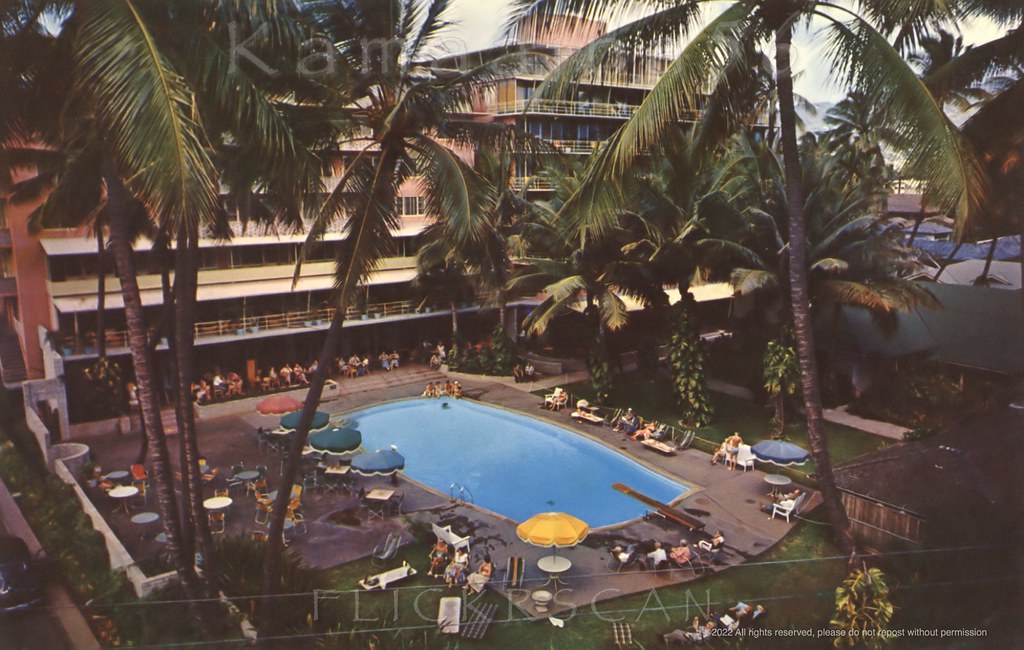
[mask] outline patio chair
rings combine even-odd
[[[401,538],[397,535],[393,533],[389,533],[383,543],[375,547],[372,552],[373,562],[379,561],[384,562],[393,558],[397,553],[401,544]]]
[[[695,437],[695,431],[692,429],[687,429],[680,440],[677,444],[677,450],[681,450],[680,451],[688,449],[692,444]]]
[[[272,504],[263,500],[258,500],[256,504],[256,510],[254,519],[254,523],[263,525],[267,525],[272,511]]]
[[[624,551],[619,545],[611,549],[612,567],[615,571],[620,571],[631,566],[638,565],[643,568],[645,567],[644,558],[637,550],[634,544],[629,544]]]
[[[245,486],[245,481],[237,478],[237,475],[241,472],[245,470],[244,463],[240,463],[232,466],[230,475],[226,481],[227,487],[229,491],[234,487]]]
[[[744,471],[755,468],[755,457],[751,449],[751,446],[747,444],[741,444],[738,449],[735,462],[738,467],[742,467]]]
[[[432,529],[437,539],[445,541],[453,550],[464,549],[468,554],[470,551],[470,536],[460,536],[453,532],[450,525],[442,527],[435,523],[432,523]]]
[[[225,532],[225,513],[221,510],[216,512],[209,512],[209,518],[210,532],[216,534],[220,534]]]
[[[460,624],[462,604],[461,598],[449,596],[440,598],[437,620],[438,628],[441,634],[458,634],[460,630]]]
[[[130,468],[130,472],[132,477],[133,485],[137,487],[141,484],[148,483],[148,477],[144,465],[140,464],[133,464]]]
[[[794,499],[790,500],[784,500],[778,503],[773,504],[771,515],[772,520],[778,514],[785,517],[788,524],[790,521],[790,516],[797,514],[800,507],[805,499],[806,493],[802,493]]]
[[[293,525],[294,534],[304,534],[309,532],[305,522],[304,516],[301,510],[294,509],[290,509],[286,512],[285,521],[291,521]]]

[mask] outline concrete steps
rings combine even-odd
[[[16,333],[4,327],[0,329],[0,378],[6,387],[15,387],[27,378],[27,373],[21,351],[20,342]]]

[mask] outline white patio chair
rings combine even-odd
[[[787,499],[773,505],[771,515],[772,519],[778,514],[785,517],[788,524],[790,521],[790,516],[798,513],[799,506],[801,506],[806,495],[802,493],[794,499]]]

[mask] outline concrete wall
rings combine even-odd
[[[229,415],[252,414],[256,412],[256,406],[270,395],[259,395],[251,397],[195,406],[196,420],[217,418]],[[322,401],[336,399],[339,394],[338,384],[333,380],[328,380],[323,390]],[[277,395],[286,395],[303,402],[309,390],[304,388],[273,394]]]
[[[124,573],[139,598],[144,598],[157,589],[163,587],[178,579],[174,571],[150,577],[145,575],[135,563],[133,558],[108,524],[103,516],[91,501],[74,476],[61,459],[54,461],[54,471],[61,480],[72,487],[83,511],[92,520],[93,528],[101,534],[104,539],[112,570]]]
[[[66,389],[62,377],[23,382],[22,387],[23,404],[26,415],[30,412],[37,413],[40,404],[46,404],[52,412],[57,413],[58,425],[58,431],[50,431],[50,438],[47,444],[47,449],[51,440],[63,439],[69,436],[71,432],[68,414]]]

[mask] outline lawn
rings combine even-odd
[[[826,625],[833,609],[832,592],[844,574],[844,561],[832,559],[839,553],[827,539],[825,526],[803,522],[773,549],[750,562],[686,585],[665,587],[650,592],[609,600],[561,616],[568,619],[563,630],[542,621],[529,621],[498,594],[486,591],[479,602],[499,604],[495,622],[482,642],[460,641],[462,647],[506,649],[533,648],[611,648],[611,620],[630,622],[636,639],[646,648],[661,646],[660,635],[686,624],[695,615],[701,615],[709,605],[721,613],[740,599],[765,605],[769,613],[765,626],[776,628],[820,628]],[[379,636],[383,647],[449,647],[435,630],[439,598],[459,593],[424,575],[429,541],[424,533],[421,540],[402,548],[399,557],[416,567],[421,573],[389,593],[351,592],[359,578],[380,570],[368,561],[355,562],[329,572],[328,581],[341,592],[338,598],[321,603],[321,628],[341,631],[364,630]],[[346,633],[339,638],[337,647],[363,647],[343,645],[352,638]],[[791,639],[776,647],[792,647]]]

